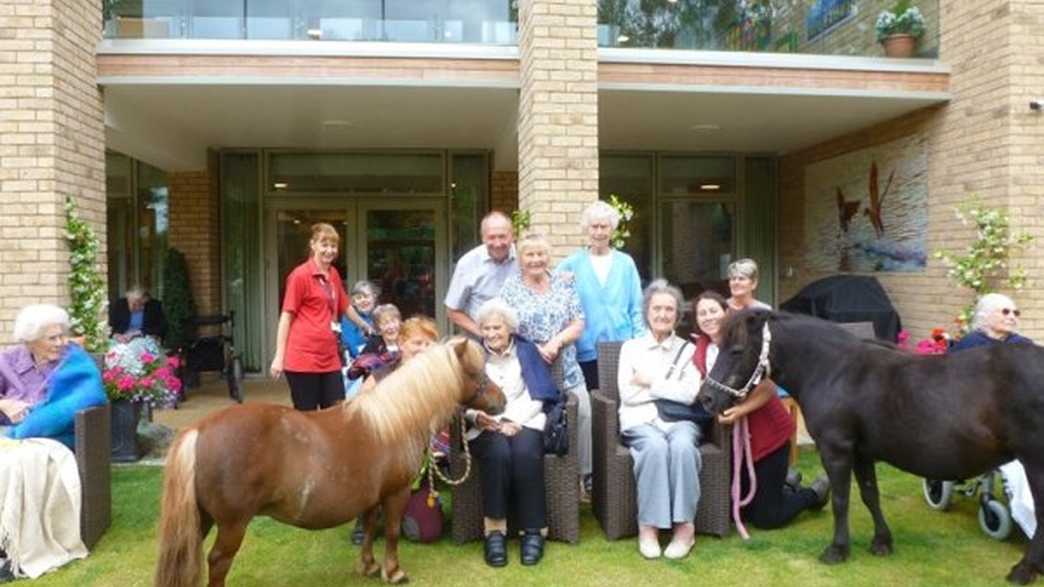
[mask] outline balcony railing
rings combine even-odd
[[[601,47],[649,48],[870,56],[881,56],[882,50],[876,39],[875,24],[878,14],[894,4],[892,0],[599,0],[598,42]],[[926,20],[926,29],[919,42],[915,57],[936,57],[938,49],[939,0],[914,0]]]
[[[335,2],[320,0],[103,0],[105,38],[306,40],[369,41],[447,43],[471,43],[495,45],[517,45],[517,11],[510,0],[342,0]]]

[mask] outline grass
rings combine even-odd
[[[518,564],[518,542],[509,543],[510,566],[494,570],[483,564],[480,542],[458,546],[447,537],[433,545],[404,544],[399,553],[413,584],[428,585],[606,585],[680,585],[695,582],[710,585],[793,585],[797,586],[840,585],[847,587],[893,585],[1003,585],[1003,577],[1022,554],[1027,540],[1018,531],[1006,542],[996,542],[979,531],[974,500],[959,497],[949,513],[930,511],[921,495],[920,480],[883,464],[878,466],[883,508],[895,536],[895,554],[886,558],[874,557],[867,551],[873,528],[868,514],[857,497],[852,508],[852,555],[846,564],[825,567],[816,558],[832,536],[832,518],[828,511],[803,515],[787,528],[775,531],[752,530],[752,539],[746,543],[734,533],[726,539],[700,536],[692,555],[683,561],[644,561],[638,554],[635,539],[607,542],[589,508],[582,510],[581,544],[573,546],[549,542],[543,563],[527,569]],[[156,467],[119,467],[113,472],[113,524],[91,555],[32,582],[33,587],[60,585],[127,587],[150,584],[156,549],[155,529],[162,471]],[[312,532],[286,526],[265,518],[256,518],[229,575],[230,586],[275,585],[379,585],[377,580],[363,578],[353,571],[359,550],[347,542],[348,527]],[[815,453],[804,453],[799,464],[808,480],[820,469]]]

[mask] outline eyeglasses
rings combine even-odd
[[[1001,308],[1001,312],[1003,316],[1013,315],[1017,318],[1021,316],[1021,312],[1017,309],[1007,308]]]

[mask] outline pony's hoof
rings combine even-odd
[[[390,576],[382,569],[381,574],[382,578],[385,583],[399,585],[408,583],[409,579],[406,573],[400,568],[394,571]]]
[[[823,564],[835,564],[843,562],[848,558],[849,552],[848,548],[835,545],[829,545],[818,558]]]
[[[360,561],[357,567],[360,574],[367,577],[375,577],[383,571],[380,566],[376,561],[366,562]]]
[[[874,539],[871,544],[870,551],[874,556],[888,556],[893,554],[894,549],[891,540],[879,539]]]
[[[1014,566],[1007,576],[1007,581],[1020,585],[1026,585],[1032,583],[1036,578],[1037,574],[1036,570],[1032,568],[1032,565],[1021,562]]]

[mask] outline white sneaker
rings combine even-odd
[[[691,540],[684,543],[676,539],[673,539],[666,548],[663,553],[666,558],[675,560],[685,558],[694,546],[694,540]]]
[[[654,539],[639,539],[639,550],[642,556],[647,559],[655,559],[661,557],[661,548],[659,542]]]

